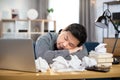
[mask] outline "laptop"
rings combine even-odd
[[[23,71],[34,72],[38,72],[38,70],[36,68],[35,63],[34,48],[33,43],[31,39],[0,39],[0,69],[7,69],[14,70]]]

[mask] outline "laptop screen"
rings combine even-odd
[[[0,68],[5,69],[17,70],[21,71],[25,71],[36,72],[37,70],[36,71],[35,61],[34,50],[33,43],[31,39],[0,39]]]

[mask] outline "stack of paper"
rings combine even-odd
[[[89,57],[94,58],[96,60],[97,64],[96,66],[101,67],[101,66],[110,67],[112,66],[113,58],[113,54],[109,53],[100,53],[93,51],[91,51],[89,55]]]

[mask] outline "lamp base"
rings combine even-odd
[[[113,57],[113,63],[111,64],[120,64],[120,56],[117,56]]]

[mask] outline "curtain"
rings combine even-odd
[[[37,9],[39,12],[39,18],[42,19],[46,19],[47,15],[48,2],[50,0],[38,0],[37,7],[38,5]]]
[[[37,3],[36,4],[39,15],[38,14],[38,19],[46,19],[47,15],[48,1],[49,0],[37,0]],[[40,26],[41,28],[41,23],[37,22],[34,22],[31,24],[35,26],[32,28],[40,30],[41,29]],[[37,38],[41,35],[39,34],[34,34],[34,36],[33,34],[31,38],[35,41],[37,40]],[[44,27],[47,31],[47,26],[46,28],[47,23],[43,25],[45,25],[45,27]]]
[[[2,25],[3,27],[1,20],[0,22],[0,39],[2,36]]]
[[[95,33],[96,34],[95,30],[96,32],[95,27],[95,23],[94,25],[95,19],[95,0],[80,0],[80,4],[79,8],[80,6],[79,10],[80,8],[79,12],[80,10],[79,14],[80,18],[79,19],[79,23],[85,26],[86,27],[87,35],[87,41],[91,41],[95,42],[96,40],[96,39],[95,35],[96,37]]]

